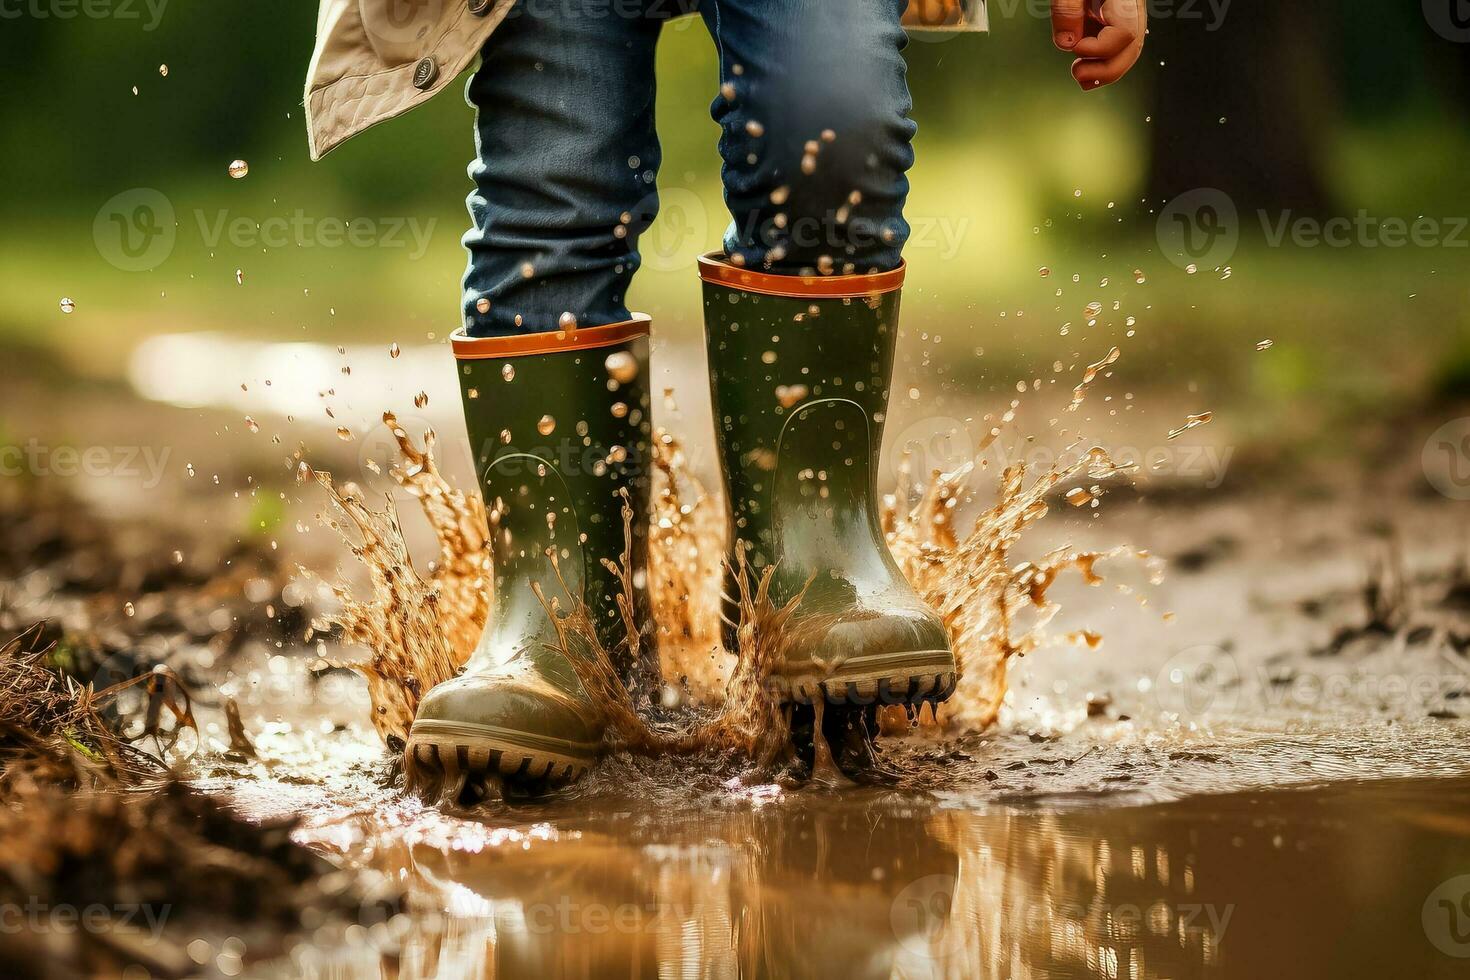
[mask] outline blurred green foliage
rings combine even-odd
[[[943,255],[912,249],[907,328],[945,334],[954,363],[981,347],[991,375],[1049,367],[1053,357],[1127,340],[1137,362],[1253,398],[1359,398],[1421,382],[1449,348],[1470,349],[1465,249],[1270,248],[1247,212],[1231,271],[1189,275],[1164,260],[1153,232],[1155,213],[1167,198],[1220,175],[1269,176],[1276,168],[1265,118],[1230,118],[1220,107],[1253,93],[1268,107],[1288,90],[1312,122],[1311,170],[1333,214],[1468,215],[1470,48],[1435,35],[1416,4],[1297,2],[1291,34],[1262,6],[1229,5],[1225,30],[1178,16],[1156,18],[1143,64],[1118,87],[1082,95],[1040,21],[1015,2],[992,4],[992,34],[916,40],[907,51],[919,129],[910,216],[955,229],[957,246]],[[0,146],[6,178],[0,201],[0,333],[27,343],[68,345],[86,367],[113,374],[136,337],[162,330],[222,329],[291,338],[442,339],[455,324],[472,119],[457,86],[424,107],[359,136],[318,164],[308,162],[301,99],[317,14],[310,0],[167,2],[153,30],[149,6],[134,0],[135,19],[34,16],[67,0],[28,0],[6,7],[0,46],[9,90],[0,105]],[[659,186],[698,202],[707,219],[687,255],[717,243],[722,222],[715,129],[707,110],[718,83],[711,43],[697,18],[670,24],[660,48],[658,112],[666,159]],[[220,214],[259,221],[302,212],[316,219],[412,218],[434,229],[422,259],[386,249],[241,247],[206,241],[201,228]],[[97,254],[92,223],[105,200],[137,186],[164,192],[178,214],[178,243],[166,262],[148,273],[119,270]],[[692,269],[675,265],[642,273],[633,295],[673,339],[698,333]],[[1107,305],[1106,322],[1088,334],[1080,310],[1094,297]],[[1250,356],[1257,338],[1277,340],[1270,363]],[[1316,67],[1286,83],[1272,71],[1281,64]],[[225,169],[236,157],[249,161],[249,177],[231,181]],[[1172,187],[1161,184],[1159,154],[1170,153]],[[1371,355],[1387,336],[1396,338],[1389,362]],[[59,314],[60,296],[75,297],[77,313]],[[1189,142],[1222,126],[1223,140]]]

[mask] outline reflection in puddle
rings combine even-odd
[[[814,975],[847,977],[1254,977],[1279,975],[1287,963],[1320,966],[1299,976],[1452,976],[1462,963],[1441,951],[1452,935],[1419,916],[1426,897],[1445,880],[1470,869],[1470,780],[1373,783],[1235,794],[1136,807],[1045,810],[1036,808],[944,809],[913,795],[878,792],[788,794],[772,806],[669,813],[635,798],[598,798],[525,807],[526,823],[508,822],[515,812],[477,821],[444,816],[399,803],[359,815],[358,842],[341,857],[385,872],[408,889],[412,911],[387,928],[364,930],[354,950],[301,949],[295,967],[314,975],[376,975],[383,956],[400,976],[695,977]]]

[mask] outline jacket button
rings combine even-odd
[[[419,60],[415,65],[412,78],[412,85],[421,90],[426,90],[433,86],[439,75],[439,68],[435,61],[428,56]]]
[[[471,13],[477,16],[485,16],[490,10],[492,5],[491,0],[468,0],[468,7]]]

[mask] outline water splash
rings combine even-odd
[[[995,723],[1005,691],[1009,660],[1035,650],[1051,639],[1044,629],[1061,609],[1047,594],[1059,575],[1070,567],[1079,571],[1087,585],[1098,585],[1102,580],[1093,569],[1099,560],[1133,553],[1153,563],[1156,581],[1162,565],[1145,553],[1122,547],[1103,552],[1058,547],[1034,561],[1012,564],[1011,553],[1024,533],[1049,513],[1048,499],[1060,485],[1081,476],[1099,480],[1122,470],[1101,447],[1093,447],[1070,464],[1054,466],[1033,477],[1025,463],[1006,467],[996,489],[996,504],[980,515],[967,535],[960,539],[952,521],[974,467],[971,462],[950,473],[936,472],[918,506],[901,514],[893,497],[885,497],[882,518],[889,546],[905,576],[940,615],[949,630],[961,674],[956,694],[936,710],[933,720],[946,729],[981,730]],[[905,723],[901,711],[884,710],[884,731],[892,731]]]
[[[799,599],[778,607],[769,594],[770,578],[742,582],[737,650],[725,651],[718,633],[722,563],[710,557],[727,554],[721,503],[691,474],[679,438],[660,429],[656,435],[649,582],[665,683],[663,707],[690,706],[678,721],[650,721],[619,682],[611,658],[599,643],[586,606],[548,603],[562,648],[605,718],[610,746],[642,753],[732,750],[766,768],[790,756],[791,711],[770,698],[765,680],[787,644],[802,642],[827,624],[792,618]],[[950,732],[981,730],[994,723],[1004,696],[1008,663],[1052,640],[1044,629],[1060,609],[1047,592],[1064,571],[1075,568],[1089,585],[1102,582],[1093,569],[1101,559],[1133,553],[1160,568],[1146,553],[1124,548],[1093,552],[1061,546],[1032,561],[1013,563],[1013,550],[1025,532],[1049,513],[1048,498],[1082,476],[1093,482],[1125,471],[1096,446],[1072,461],[1036,473],[1020,463],[1005,469],[993,504],[962,537],[954,523],[973,464],[948,474],[936,472],[917,506],[903,513],[892,496],[883,501],[882,523],[890,547],[905,576],[940,615],[950,632],[962,675],[958,691],[929,720]],[[391,745],[405,739],[419,700],[432,685],[454,675],[473,649],[488,617],[491,576],[486,512],[480,499],[450,487],[434,465],[432,430],[418,448],[390,412],[383,415],[403,458],[390,472],[396,483],[417,499],[438,541],[439,555],[426,578],[414,567],[391,497],[381,511],[371,509],[351,483],[338,487],[327,473],[312,473],[348,522],[332,521],[371,576],[371,594],[358,598],[344,584],[333,587],[342,608],[322,622],[372,652],[367,661],[347,664],[367,676],[376,729]],[[610,567],[621,576],[628,599],[624,616],[630,644],[642,642],[631,616],[632,573],[625,554]],[[903,730],[914,720],[900,707],[881,714],[881,731]],[[1097,635],[1083,630],[1068,635],[1096,645]]]

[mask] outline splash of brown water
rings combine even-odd
[[[562,648],[605,717],[610,745],[639,752],[686,752],[709,748],[729,749],[768,766],[786,749],[790,717],[768,694],[766,680],[785,643],[799,642],[791,623],[798,599],[778,608],[769,596],[770,573],[751,585],[742,573],[737,651],[725,651],[718,636],[722,564],[709,556],[725,554],[724,520],[718,502],[691,476],[679,439],[661,430],[655,440],[654,512],[650,540],[650,589],[665,681],[707,709],[683,726],[653,725],[639,712],[599,642],[585,605],[567,609],[548,603]],[[1095,480],[1120,471],[1101,448],[1093,448],[1068,465],[1059,465],[1033,477],[1021,463],[1004,470],[993,504],[961,539],[953,526],[971,466],[950,474],[936,473],[918,505],[902,513],[893,497],[885,498],[882,517],[888,543],[901,569],[949,628],[962,675],[959,689],[932,719],[948,730],[980,730],[994,723],[1006,688],[1007,663],[1047,642],[1046,626],[1059,609],[1047,592],[1063,570],[1076,568],[1089,585],[1102,581],[1092,569],[1099,560],[1130,552],[1124,547],[1101,553],[1061,547],[1031,562],[1012,565],[1012,551],[1022,535],[1048,513],[1047,497],[1061,484],[1083,475]],[[440,557],[426,580],[413,566],[391,498],[382,512],[369,509],[353,486],[336,487],[328,474],[314,474],[357,531],[361,542],[348,544],[371,573],[372,595],[358,600],[342,584],[334,587],[342,609],[327,619],[347,641],[368,647],[371,659],[350,665],[367,676],[377,730],[389,741],[405,739],[419,699],[433,684],[453,676],[472,650],[488,616],[490,567],[485,511],[479,499],[451,488],[434,466],[432,431],[420,450],[386,413],[405,460],[391,475],[419,501],[439,544]],[[608,563],[622,578],[630,643],[639,642],[631,616],[632,575],[625,550],[621,563]],[[883,714],[884,732],[908,726],[908,718],[900,708]]]
[[[403,462],[389,471],[394,480],[418,500],[439,544],[439,555],[426,580],[413,565],[392,498],[387,496],[382,512],[369,508],[354,485],[336,486],[329,473],[312,471],[303,464],[302,477],[314,479],[327,490],[333,504],[357,531],[356,543],[341,520],[329,521],[370,574],[371,596],[358,600],[344,583],[332,586],[341,608],[317,624],[321,628],[337,628],[343,640],[369,649],[370,659],[345,664],[367,678],[375,729],[390,744],[405,741],[421,697],[436,684],[454,676],[475,647],[488,615],[491,582],[487,519],[482,500],[452,488],[439,472],[433,458],[434,432],[425,432],[421,451],[389,412],[383,420],[398,442]]]
[[[649,552],[649,575],[652,612],[658,631],[663,678],[671,688],[684,691],[698,705],[719,705],[723,699],[735,660],[723,647],[720,632],[722,564],[709,556],[726,554],[725,521],[717,503],[690,472],[681,440],[661,429],[654,440],[653,510]]]
[[[981,730],[995,723],[1006,689],[1006,673],[1010,659],[1038,648],[1049,638],[1044,629],[1061,607],[1048,598],[1048,590],[1063,570],[1077,568],[1089,586],[1102,583],[1093,570],[1098,560],[1130,553],[1125,547],[1100,553],[1060,547],[1034,561],[1011,565],[1011,552],[1025,531],[1049,513],[1047,499],[1059,485],[1084,474],[1096,480],[1119,470],[1104,450],[1096,446],[1070,464],[1051,468],[1028,481],[1028,466],[1018,463],[1003,470],[993,507],[982,513],[963,540],[954,531],[953,520],[974,464],[968,464],[951,473],[935,472],[921,502],[908,513],[900,513],[895,497],[885,497],[882,518],[890,549],[905,575],[948,626],[961,677],[955,696],[940,706],[933,719],[947,729]],[[901,710],[885,709],[882,728],[888,732],[907,723]],[[1036,614],[1025,624],[1020,623],[1019,614],[1028,608]]]

